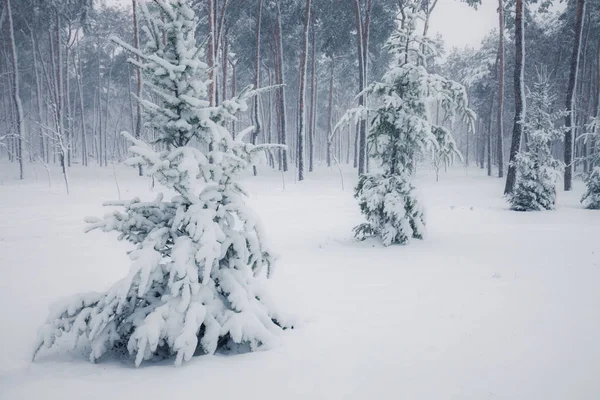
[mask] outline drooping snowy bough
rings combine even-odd
[[[429,72],[426,66],[426,61],[437,54],[435,43],[419,33],[416,22],[424,17],[419,9],[420,1],[409,0],[402,3],[400,27],[390,38],[387,47],[394,59],[393,67],[385,73],[381,82],[370,85],[366,90],[370,97],[369,103],[379,105],[375,110],[360,109],[350,110],[339,124],[357,118],[365,118],[368,114],[373,116],[369,137],[371,155],[380,162],[380,171],[362,174],[355,189],[355,195],[367,222],[356,227],[355,236],[360,239],[373,235],[379,236],[385,246],[395,243],[405,244],[412,239],[422,239],[425,232],[424,213],[412,183],[416,163],[419,157],[431,151],[438,162],[449,162],[455,153],[460,156],[448,126],[458,115],[472,128],[474,114],[468,107],[466,90],[461,84]],[[438,100],[447,118],[438,126],[431,120],[429,106],[434,100]]]
[[[89,345],[92,362],[110,351],[125,352],[134,357],[136,366],[148,359],[174,357],[177,365],[197,354],[213,353],[219,349],[244,351],[271,346],[284,325],[261,287],[261,283],[271,272],[273,257],[266,245],[262,228],[257,218],[245,203],[245,194],[238,183],[237,174],[250,165],[253,154],[266,148],[242,142],[244,131],[234,140],[225,126],[234,119],[235,112],[247,109],[246,99],[255,94],[250,89],[216,107],[210,107],[207,99],[208,67],[202,61],[194,37],[196,20],[186,0],[156,1],[151,14],[142,2],[141,8],[147,24],[145,29],[149,42],[141,52],[121,42],[123,47],[141,58],[139,63],[158,102],[141,100],[148,124],[160,134],[156,145],[161,151],[126,134],[133,143],[129,165],[145,165],[145,171],[176,196],[166,201],[161,193],[154,201],[145,202],[135,199],[106,205],[123,207],[122,211],[113,211],[102,219],[88,218],[88,230],[118,231],[120,237],[136,245],[130,256],[132,261],[129,273],[106,292],[76,295],[54,306],[40,333],[35,353],[44,347],[51,347],[63,338],[75,345],[82,340]]]

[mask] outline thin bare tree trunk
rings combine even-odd
[[[82,165],[86,166],[88,165],[87,140],[85,110],[83,91],[83,81],[82,77],[83,71],[81,63],[81,59],[80,55],[79,44],[77,46],[77,57],[78,61],[77,70],[78,68],[77,79],[81,117],[81,135],[82,141],[81,145],[82,157]]]
[[[222,39],[223,40],[222,59],[222,102],[227,98],[227,88],[228,68],[229,48],[229,44],[228,35],[229,27],[225,27],[225,33]]]
[[[41,52],[39,48],[39,39],[36,41],[38,45],[36,50],[39,57],[43,75],[47,90],[48,101],[45,102],[46,105],[45,110],[45,124],[47,128],[51,124],[50,120],[52,115],[54,115],[54,110],[50,109],[56,104],[55,81],[54,82],[55,76],[52,66],[54,62],[53,42],[50,30],[49,41],[51,66],[52,70],[50,72],[45,63]],[[46,134],[45,137],[45,147],[46,151],[45,160],[46,164],[50,164],[50,154],[51,146],[50,135]]]
[[[16,123],[17,129],[17,151],[19,164],[20,178],[22,181],[24,178],[22,148],[22,142],[24,137],[23,116],[23,112],[19,89],[20,91],[19,70],[18,58],[14,34],[14,30],[10,0],[4,0],[5,10],[7,17],[10,42],[10,50],[12,65],[12,93],[15,110]]]
[[[99,151],[96,140],[97,132],[97,96],[95,92],[94,94],[93,99],[92,116],[93,114],[92,127],[92,133],[91,138],[92,142],[91,144],[95,160],[99,160]]]
[[[364,24],[361,15],[361,8],[359,0],[355,0],[355,13],[357,29],[358,60],[359,72],[359,93],[362,93],[364,89],[366,76],[366,69],[368,49],[368,35],[370,16],[370,8],[372,4],[372,0],[367,0],[368,2]],[[358,174],[360,175],[366,172],[366,122],[362,119],[359,123],[356,148],[358,163]],[[358,99],[359,103],[359,107],[365,106],[365,95],[361,94]]]
[[[70,96],[69,62],[69,57],[72,33],[71,27],[69,23],[69,31],[65,45],[64,70],[64,86],[65,108],[64,106],[66,121],[65,132],[66,153],[67,164],[71,168],[72,136],[71,105]]]
[[[268,115],[266,119],[267,121],[267,131],[268,135],[267,136],[266,143],[273,143],[272,139],[273,115],[273,98],[272,93],[273,92],[269,91],[268,96],[268,108],[267,106]],[[272,86],[274,81],[274,72],[269,68],[268,75],[268,82],[269,86]],[[273,153],[270,150],[267,155],[268,157],[269,164],[273,169],[275,165]]]
[[[329,106],[328,115],[328,138],[331,138],[332,133],[333,103],[334,76],[335,64],[335,58],[331,55],[330,75],[329,94],[329,101],[328,108]],[[332,144],[329,139],[327,142],[327,157],[326,155],[327,166],[330,167],[332,160],[332,150],[331,146]]]
[[[276,45],[278,56],[277,58],[278,80],[277,84],[282,85],[277,89],[279,97],[279,101],[280,115],[279,114],[280,138],[279,143],[285,146],[287,143],[287,120],[286,116],[287,110],[285,91],[284,57],[283,52],[282,24],[281,17],[280,0],[277,0],[276,5],[276,20],[277,18],[276,29],[277,41]],[[284,172],[288,170],[288,152],[287,147],[280,150],[281,167]]]
[[[98,67],[97,71],[98,75],[98,94],[97,92],[98,100],[98,124],[99,122],[98,129],[98,161],[100,166],[103,166],[104,152],[107,150],[103,148],[104,141],[103,140],[103,120],[102,113],[101,78],[101,64],[100,55],[98,52]],[[98,43],[98,49],[100,49],[100,43]]]
[[[278,88],[275,92],[275,112],[276,110],[275,119],[275,127],[277,134],[277,143],[281,143],[281,115],[283,111],[281,108],[281,94]],[[277,28],[273,29],[274,47],[273,61],[274,67],[274,81],[277,85],[280,81],[279,68],[278,39],[277,32]],[[283,162],[282,151],[278,150],[277,154],[278,170],[283,172]]]
[[[492,126],[493,118],[492,116],[493,112],[494,98],[492,95],[490,103],[489,121],[487,139],[487,175],[492,177]]]
[[[350,164],[350,159],[352,143],[352,129],[350,124],[348,124],[347,129],[347,157],[346,155],[347,164]],[[348,109],[350,108],[350,104],[348,103],[346,108]]]
[[[316,45],[315,22],[315,17],[313,11],[312,20],[311,45],[312,45],[311,52],[311,97],[309,117],[308,142],[308,156],[309,172],[312,172],[314,168],[315,124],[316,120],[316,86],[315,82],[316,78]]]
[[[262,8],[263,0],[258,0],[258,5],[255,35],[255,44],[256,48],[255,67],[254,86],[257,90],[260,86],[260,51],[261,53],[260,39],[262,16]],[[254,122],[255,128],[252,137],[252,144],[256,144],[256,141],[261,131],[261,125],[259,107],[260,103],[257,95],[254,99]],[[257,174],[257,170],[256,165],[253,165],[253,172],[255,177]]]
[[[304,179],[304,145],[305,135],[306,115],[305,108],[306,86],[307,62],[309,36],[311,0],[306,0],[303,40],[303,46],[301,55],[300,72],[299,92],[298,113],[298,147],[297,151],[298,161],[298,180],[301,181]]]
[[[594,99],[593,108],[592,114],[594,118],[598,117],[600,110],[600,38],[597,43],[596,58],[596,91]],[[596,143],[593,139],[590,144],[590,153],[592,154],[597,151],[596,147]],[[590,162],[590,170],[591,172],[596,165],[591,160]],[[598,127],[595,127],[594,132],[598,131]]]
[[[438,0],[433,0],[430,6],[430,0],[427,0],[425,4],[426,8],[426,15],[424,23],[423,34],[423,36],[427,36],[429,27],[430,25],[430,18],[432,13],[434,9],[437,4]]]
[[[216,34],[215,19],[216,7],[215,0],[208,0],[208,21],[209,29],[208,48],[209,52],[208,57],[208,63],[210,70],[209,74],[209,78],[211,82],[209,85],[209,97],[210,105],[212,106],[216,104],[215,77],[214,69],[215,61]]]
[[[114,63],[113,59],[114,57],[114,49],[112,53],[111,51],[108,79],[107,86],[106,105],[105,116],[104,149],[105,149],[104,156],[104,163],[107,167],[108,153],[108,148],[107,143],[109,115],[110,105],[110,96],[112,76],[112,71]]]
[[[366,5],[365,18],[362,31],[363,35],[362,47],[363,53],[363,74],[364,76],[363,85],[366,86],[368,78],[369,66],[369,51],[370,31],[371,13],[373,2],[373,0],[366,0]],[[365,172],[369,172],[369,153],[367,141],[367,133],[369,129],[369,125],[368,110],[367,113],[367,118],[363,122],[363,131],[362,133],[364,141],[364,157],[365,159],[364,164]],[[368,98],[367,94],[364,94],[364,106],[368,108]]]
[[[466,131],[466,147],[465,162],[467,168],[469,165],[469,154],[470,134],[471,134],[469,126],[467,124]],[[467,86],[467,90],[468,102],[467,107],[470,108],[471,106],[471,97],[469,92],[469,88]]]
[[[136,116],[135,131],[134,136],[139,140],[141,136],[141,127],[142,123],[141,112],[141,102],[142,80],[141,73],[140,69],[136,67],[136,98]],[[134,49],[139,49],[139,33],[137,17],[137,0],[132,0],[133,14],[133,22],[134,44]],[[141,163],[138,167],[138,175],[143,177],[143,171]],[[139,62],[139,57],[140,56],[136,55],[136,61]]]
[[[504,5],[503,0],[498,0],[499,33],[498,66],[498,79],[499,83],[498,94],[497,125],[497,150],[498,172],[498,177],[502,178],[504,174],[504,137],[503,120],[504,98],[504,84],[505,66],[504,33]]]
[[[571,67],[567,92],[566,105],[567,115],[565,119],[565,126],[567,130],[565,133],[565,146],[564,161],[565,165],[564,180],[564,190],[569,192],[572,188],[573,160],[573,138],[574,132],[573,119],[573,115],[575,111],[575,91],[577,84],[577,77],[579,65],[579,58],[583,27],[583,19],[585,12],[585,8],[586,4],[585,0],[578,0],[577,5],[575,31],[575,38],[573,47],[573,51],[571,59]]]
[[[231,94],[231,98],[235,97],[237,89],[236,87],[237,81],[236,83],[237,78],[236,69],[237,62],[233,63],[230,59],[229,61],[232,67],[232,75]],[[232,135],[235,140],[236,134],[236,123],[234,120],[232,123]]]
[[[39,126],[40,150],[40,159],[43,160],[45,159],[44,132],[41,126],[42,122],[42,106],[41,97],[42,97],[40,81],[39,82],[38,68],[37,55],[35,50],[37,46],[34,34],[32,29],[30,27],[30,37],[32,45],[32,50],[35,85],[36,99],[36,109]]]
[[[60,155],[60,161],[67,191],[67,194],[69,191],[69,185],[68,183],[66,159],[67,153],[64,134],[63,115],[64,104],[63,81],[62,83],[63,75],[63,68],[62,55],[60,31],[61,23],[60,15],[57,12],[56,21],[57,61],[57,67],[56,71],[57,75],[57,85],[56,89],[57,95],[57,128],[58,126],[57,140],[59,144]]]
[[[128,77],[128,99],[130,110],[131,135],[135,135],[135,127],[136,119],[134,107],[133,102],[134,104],[134,90],[132,86],[131,79],[132,74],[131,71],[131,64],[128,63],[127,67]],[[136,68],[138,67],[133,67]]]
[[[584,31],[585,31],[582,49],[581,71],[584,79],[578,79],[578,84],[579,88],[575,91],[583,94],[584,92],[585,86],[587,86],[587,94],[579,98],[579,102],[577,107],[579,111],[575,114],[579,122],[575,125],[578,132],[575,136],[576,139],[583,131],[584,121],[587,121],[589,117],[590,105],[592,97],[592,91],[591,78],[593,73],[591,66],[587,69],[587,59],[590,28],[590,20],[591,16],[588,12],[587,18],[587,22],[584,21]],[[583,160],[583,171],[587,174],[588,168],[587,141],[580,141],[579,144],[580,156]],[[586,72],[589,68],[589,78],[586,82]],[[575,163],[574,168],[576,169],[577,165]],[[584,108],[584,102],[586,106]]]

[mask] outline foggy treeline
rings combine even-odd
[[[401,0],[195,0],[192,5],[200,18],[196,39],[205,46],[204,58],[214,69],[212,73],[211,100],[216,104],[233,96],[249,84],[259,87],[282,85],[262,95],[231,129],[235,132],[253,124],[257,128],[250,141],[288,144],[288,151],[266,158],[273,169],[298,169],[300,180],[309,175],[316,164],[347,163],[364,173],[370,166],[366,139],[369,121],[343,127],[333,136],[333,129],[347,109],[369,102],[361,92],[368,83],[378,80],[392,61],[384,46],[397,24]],[[144,78],[128,60],[132,56],[110,38],[115,37],[136,47],[144,47],[143,19],[135,0],[117,6],[90,0],[3,0],[0,21],[0,157],[21,164],[22,175],[27,175],[28,163],[57,164],[66,169],[76,164],[105,166],[125,159],[128,143],[119,132],[127,130],[151,142],[156,133],[146,128],[135,97],[148,98],[154,95],[143,86]],[[598,114],[600,91],[600,1],[571,1],[549,11],[550,3],[499,1],[499,25],[485,37],[479,48],[448,48],[441,37],[434,38],[443,52],[427,62],[429,70],[461,82],[467,88],[471,108],[478,114],[474,133],[458,123],[452,129],[465,163],[487,168],[490,175],[505,176],[517,137],[517,148],[528,140],[512,130],[515,117],[515,74],[519,74],[515,42],[520,38],[518,7],[522,7],[524,88],[528,88],[542,69],[551,77],[556,110],[568,107],[571,91],[574,95],[573,144],[575,158],[585,155],[593,145],[578,138],[588,120]],[[423,0],[422,5],[426,18],[422,27],[424,33],[432,30],[428,19],[436,10],[437,0]],[[558,140],[552,150],[570,166],[569,153]],[[433,118],[441,118],[438,106],[432,105]],[[575,168],[589,169],[587,161],[575,164]],[[469,6],[477,7],[477,1],[469,0]],[[578,78],[570,85],[574,71]]]

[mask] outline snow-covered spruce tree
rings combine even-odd
[[[558,121],[564,117],[564,112],[550,112],[555,97],[550,94],[551,88],[547,73],[540,71],[533,89],[528,91],[528,115],[526,120],[523,124],[524,131],[528,138],[526,150],[518,153],[515,159],[517,178],[514,190],[507,197],[511,209],[517,211],[530,211],[551,210],[555,208],[556,194],[556,184],[562,163],[553,157],[551,151],[551,145],[556,140],[560,140],[564,135],[564,129]]]
[[[159,141],[166,150],[158,152],[143,142],[127,135],[132,142],[130,165],[144,164],[146,173],[153,176],[168,190],[177,192],[169,202],[161,194],[153,201],[131,200],[107,205],[124,207],[124,211],[114,211],[101,219],[88,219],[88,230],[116,231],[136,247],[130,254],[132,262],[129,274],[104,293],[79,294],[54,306],[40,334],[36,349],[53,346],[62,337],[75,345],[81,340],[89,345],[90,358],[93,362],[108,351],[127,352],[134,357],[136,366],[144,360],[174,357],[176,366],[196,354],[213,353],[219,349],[230,351],[246,351],[272,345],[282,325],[261,287],[261,282],[270,272],[273,259],[265,244],[263,231],[256,217],[243,201],[245,195],[236,178],[237,173],[248,166],[253,153],[265,148],[241,142],[243,132],[234,140],[226,128],[236,111],[247,109],[246,99],[253,93],[249,91],[216,107],[210,107],[207,97],[207,65],[199,60],[200,55],[194,37],[196,22],[193,11],[186,0],[156,0],[151,14],[142,2],[141,7],[147,24],[145,30],[149,41],[143,52],[121,43],[124,48],[140,57],[139,65],[149,78],[148,86],[159,102],[142,101],[146,121],[159,132]]]
[[[584,182],[586,186],[586,190],[583,195],[581,201],[585,208],[597,210],[600,209],[600,150],[599,146],[600,142],[600,117],[594,117],[586,127],[587,132],[582,136],[586,141],[590,142],[590,154],[588,157],[588,161],[592,167],[590,171],[584,175]]]
[[[393,65],[384,75],[381,82],[372,84],[367,88],[372,104],[379,104],[378,108],[368,112],[374,116],[369,134],[372,156],[380,162],[380,171],[367,173],[360,176],[355,192],[361,211],[368,221],[356,227],[354,231],[357,238],[362,239],[372,235],[379,236],[385,246],[395,243],[405,244],[413,238],[422,239],[425,231],[424,213],[412,183],[415,163],[418,157],[430,151],[436,152],[441,149],[457,152],[449,130],[432,122],[428,106],[432,100],[439,100],[450,122],[458,114],[471,124],[475,116],[468,108],[465,88],[458,83],[427,71],[426,60],[437,53],[434,43],[419,33],[416,22],[424,17],[420,10],[420,0],[406,0],[401,10],[401,25],[389,40],[387,46],[394,59]],[[365,116],[365,110],[357,110],[356,115]],[[450,154],[438,154],[440,160]]]
[[[590,209],[596,210],[600,209],[600,167],[595,166],[589,173],[584,176],[584,182],[586,185],[586,191],[582,197],[581,201],[585,208]]]

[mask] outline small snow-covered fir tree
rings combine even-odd
[[[581,201],[585,208],[597,210],[600,209],[600,167],[597,165],[600,165],[600,117],[594,117],[586,127],[587,132],[583,136],[586,142],[590,142],[588,161],[591,166],[591,171],[584,175],[584,182],[586,186],[586,190],[583,195]]]
[[[600,167],[594,167],[589,173],[584,176],[584,182],[586,185],[586,191],[582,197],[581,201],[585,208],[597,210],[600,209]]]
[[[144,50],[139,51],[121,42],[122,46],[140,57],[138,64],[150,79],[148,85],[158,101],[141,100],[149,125],[157,130],[163,151],[155,151],[147,144],[128,135],[133,143],[129,165],[145,165],[145,171],[176,196],[166,201],[161,193],[154,201],[133,200],[107,204],[123,207],[123,211],[114,211],[101,219],[90,218],[88,230],[116,231],[136,247],[129,255],[132,261],[129,273],[106,292],[76,295],[53,307],[45,325],[41,328],[36,353],[43,347],[52,347],[62,338],[74,344],[82,340],[90,346],[90,360],[94,361],[109,351],[126,352],[135,358],[136,366],[146,359],[174,357],[177,365],[197,354],[212,353],[219,349],[243,351],[272,346],[282,325],[260,284],[272,267],[273,257],[266,246],[263,231],[257,218],[244,202],[245,193],[238,184],[237,173],[249,165],[252,154],[264,148],[242,142],[241,138],[252,129],[247,129],[234,140],[226,128],[238,110],[247,110],[246,99],[253,93],[249,91],[216,107],[210,107],[207,97],[208,66],[198,59],[201,55],[194,38],[196,23],[194,13],[186,0],[156,1],[151,14],[144,4],[140,5],[147,24],[144,28],[149,41]]]
[[[405,244],[413,238],[422,239],[425,231],[424,213],[412,183],[416,159],[429,151],[433,151],[441,162],[445,162],[457,150],[449,130],[432,122],[428,106],[432,100],[438,100],[451,122],[458,114],[471,125],[475,115],[467,106],[466,90],[461,84],[429,72],[425,60],[437,54],[435,43],[420,34],[416,24],[423,16],[420,10],[420,1],[408,0],[402,3],[400,28],[390,38],[387,47],[394,58],[393,66],[385,73],[381,82],[370,85],[366,90],[372,99],[369,103],[381,105],[370,112],[374,117],[369,135],[369,139],[373,155],[380,163],[380,171],[368,173],[361,176],[355,189],[355,196],[368,222],[355,227],[355,236],[360,239],[373,235],[379,236],[385,246],[395,243]],[[364,110],[357,110],[356,115],[365,116]]]
[[[556,183],[562,163],[553,157],[551,151],[551,145],[556,140],[560,140],[564,134],[564,129],[556,122],[566,115],[562,111],[553,113],[549,111],[554,101],[554,96],[550,94],[551,85],[547,74],[543,71],[539,71],[537,80],[534,84],[534,89],[529,91],[527,120],[523,123],[524,133],[528,136],[527,149],[518,153],[515,160],[517,178],[514,190],[507,196],[511,209],[517,211],[530,211],[551,210],[555,208],[556,194]]]

